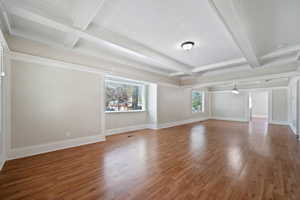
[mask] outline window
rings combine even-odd
[[[204,92],[200,91],[192,91],[192,110],[193,114],[195,112],[204,112]]]
[[[105,82],[106,92],[106,112],[123,112],[140,111],[144,111],[145,109],[145,101],[144,103],[145,97],[145,86],[141,84],[137,84],[135,83],[110,80],[106,80]]]

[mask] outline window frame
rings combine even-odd
[[[142,83],[138,83],[124,80],[119,80],[105,79],[104,82],[104,91],[105,89],[104,95],[105,93],[104,100],[104,109],[105,113],[134,113],[145,112],[147,111],[146,96],[146,85]],[[142,105],[143,109],[139,110],[135,110],[119,111],[107,111],[106,108],[106,87],[108,82],[113,83],[126,85],[137,86],[143,88],[140,90],[142,90],[141,94],[142,100]]]
[[[205,96],[205,91],[199,90],[192,90],[191,93],[191,108],[192,114],[200,113],[204,113],[205,111],[205,98],[206,94]],[[202,109],[198,111],[193,111],[193,92],[203,93],[202,94]]]

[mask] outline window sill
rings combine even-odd
[[[137,110],[135,111],[105,111],[105,114],[122,113],[135,113],[148,112],[145,110]]]

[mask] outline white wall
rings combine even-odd
[[[101,101],[100,92],[102,85],[101,76],[95,74],[69,70],[29,63],[13,61],[12,66],[12,124],[11,145],[12,149],[44,144],[71,139],[105,134],[101,132],[101,117],[100,113],[103,111],[100,105]]]
[[[300,92],[300,83],[299,78],[295,78],[290,81],[290,82],[288,90],[289,100],[288,98],[289,110],[288,117],[289,123],[291,128],[295,134],[299,135],[300,131],[299,132],[300,117],[298,113],[300,112],[299,108],[300,102],[299,96]]]
[[[211,112],[212,118],[222,119],[235,120],[248,121],[249,117],[249,92],[245,91],[242,92],[238,95],[233,94],[229,91],[217,92],[211,92]],[[268,89],[270,96],[267,98],[269,99],[268,104],[272,116],[269,116],[269,120],[271,123],[286,124],[288,123],[288,92],[287,88],[274,88],[272,89]]]
[[[1,170],[7,158],[6,153],[6,149],[8,145],[7,142],[7,136],[10,131],[10,121],[8,120],[10,117],[9,113],[10,107],[10,89],[9,91],[10,85],[8,77],[10,69],[9,66],[10,66],[10,62],[7,49],[4,49],[4,71],[6,74],[6,76],[1,78],[0,85],[1,89],[0,94],[0,118],[1,122],[0,129],[0,170]]]
[[[107,113],[105,114],[106,130],[118,129],[127,127],[136,126],[142,125],[149,124],[149,120],[148,111],[144,111],[146,112],[127,112],[121,113],[123,112],[117,113]]]
[[[278,123],[288,123],[288,89],[286,88],[282,88],[280,89],[272,89],[271,101],[272,111],[271,122]]]
[[[296,81],[290,85],[289,88],[289,122],[294,130],[298,129],[297,128],[297,97],[298,81]]]
[[[4,131],[3,126],[4,118],[3,120],[4,115],[3,108],[3,102],[4,94],[3,85],[3,81],[1,77],[0,84],[0,171],[4,163],[5,159],[5,146]]]
[[[253,92],[251,93],[252,103],[252,117],[268,117],[268,92],[266,91],[256,91],[258,92]]]
[[[249,93],[247,92],[240,92],[240,94],[234,94],[229,91],[225,91],[223,92],[212,92],[211,95],[211,112],[212,118],[219,119],[229,120],[246,121],[248,120],[248,113],[249,97]]]
[[[192,113],[192,99],[191,95],[192,89],[190,88],[171,87],[165,86],[158,86],[158,123],[160,124],[173,122],[194,119],[198,119],[207,118],[209,115],[209,100],[207,92],[205,94],[205,107],[203,113],[199,112],[200,113]]]
[[[209,116],[208,95],[206,95],[206,105],[204,113],[192,113],[191,108],[191,93],[192,89],[153,84],[149,89],[148,98],[152,102],[148,102],[148,108],[146,112],[119,113],[109,113],[105,114],[105,124],[103,124],[101,117],[102,113],[101,106],[102,97],[100,95],[104,92],[102,83],[103,79],[101,75],[54,67],[46,64],[39,64],[20,61],[12,61],[12,76],[11,80],[12,84],[12,129],[10,146],[12,151],[24,148],[64,141],[96,135],[112,134],[127,131],[149,127],[151,125],[156,125],[172,122],[195,119],[201,119]],[[100,132],[105,125],[106,133]]]

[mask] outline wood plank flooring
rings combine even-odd
[[[98,199],[135,200],[163,200],[167,199],[206,200],[300,200],[300,145],[295,136],[287,126],[272,125],[267,126],[265,121],[256,119],[251,123],[230,122],[213,120],[155,131],[147,130],[108,137],[106,142],[99,143],[68,149],[11,161],[7,162],[4,168],[0,173],[0,200],[6,200],[20,199],[25,200],[94,200]]]

